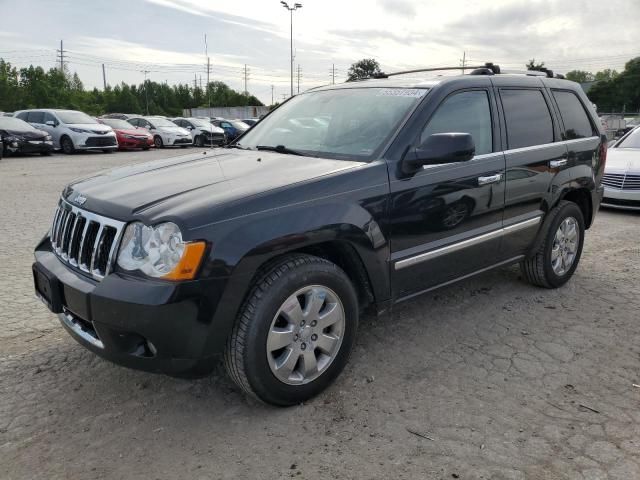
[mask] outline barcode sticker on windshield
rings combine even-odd
[[[378,90],[377,96],[390,96],[413,97],[422,97],[426,93],[426,89],[416,89],[394,88],[386,88]]]

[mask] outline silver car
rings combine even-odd
[[[62,150],[65,154],[71,154],[78,150],[100,150],[106,152],[117,150],[118,146],[116,135],[111,127],[99,123],[93,118],[83,112],[72,110],[46,109],[34,109],[15,112],[14,116],[23,120],[38,129],[43,130],[51,135],[54,148]]]
[[[602,182],[605,188],[602,205],[605,206],[629,210],[640,210],[640,125],[629,132],[619,140],[608,150],[605,171]]]

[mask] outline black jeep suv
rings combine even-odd
[[[394,304],[497,266],[520,263],[524,277],[537,286],[553,288],[563,285],[577,269],[586,233],[599,207],[607,141],[592,106],[578,85],[541,72],[501,73],[495,65],[466,74],[413,81],[391,76],[319,88],[296,96],[284,103],[225,150],[208,151],[116,169],[74,182],[63,190],[50,230],[36,248],[33,268],[36,291],[76,341],[102,357],[133,368],[176,375],[204,374],[221,353],[230,376],[243,390],[266,402],[286,406],[308,399],[328,386],[344,367],[355,340],[359,314],[368,306],[378,313],[389,312]]]

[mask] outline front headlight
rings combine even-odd
[[[51,135],[46,135],[45,137],[45,141],[51,141],[52,139]]]
[[[78,133],[93,133],[89,130],[88,130],[80,128],[73,127],[69,127],[71,131]]]
[[[119,267],[125,270],[132,271],[138,270],[151,277],[173,280],[181,280],[192,279],[196,274],[205,250],[205,242],[184,242],[179,227],[173,223],[169,222],[150,227],[139,222],[135,222],[128,225],[124,233],[117,261]]]

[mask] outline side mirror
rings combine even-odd
[[[53,120],[49,120],[45,122],[46,125],[54,127],[56,126],[55,122]]]
[[[194,129],[193,128],[192,126],[187,126],[186,129],[190,131]]]
[[[403,172],[409,174],[415,172],[425,165],[444,164],[462,162],[467,161],[473,158],[475,154],[475,144],[471,134],[465,133],[440,133],[430,135],[420,146],[409,152],[402,163],[402,168]]]

